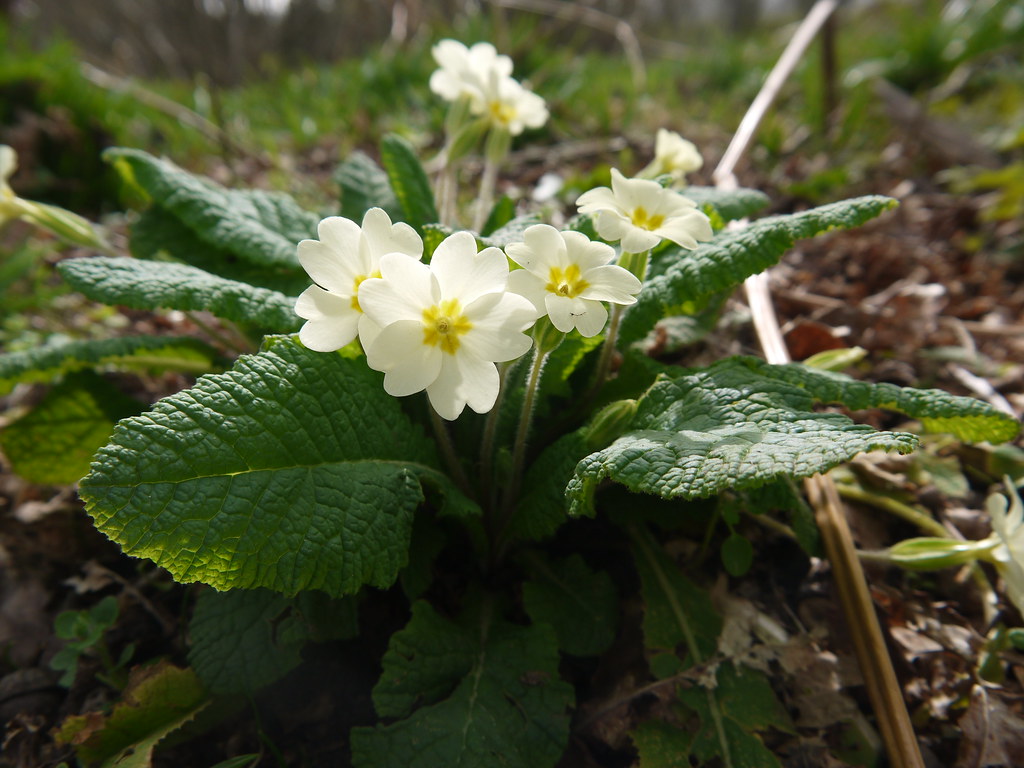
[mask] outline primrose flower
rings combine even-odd
[[[513,63],[509,56],[499,54],[491,43],[479,42],[468,48],[457,40],[445,39],[436,44],[432,50],[432,55],[440,68],[432,73],[429,84],[431,90],[446,100],[454,102],[465,96],[472,100],[475,114],[483,113],[485,107],[483,93],[492,76],[502,79],[511,77]]]
[[[509,274],[507,259],[500,249],[489,247],[478,253],[474,236],[466,231],[448,236],[435,250],[429,266],[397,254],[386,254],[380,258],[380,277],[366,280],[359,286],[358,301],[369,318],[383,329],[366,348],[368,366],[385,374],[384,389],[393,396],[403,396],[426,390],[431,406],[443,419],[455,420],[467,405],[479,414],[491,410],[500,388],[496,363],[516,359],[529,349],[533,341],[523,333],[536,319],[536,310],[526,298],[506,291]]]
[[[697,241],[711,239],[713,232],[708,217],[698,209],[693,201],[671,190],[663,188],[655,181],[642,179],[627,179],[616,169],[612,169],[611,188],[605,187],[596,188],[583,193],[576,202],[580,213],[597,214],[596,227],[599,235],[606,240],[620,240],[623,252],[639,253],[655,247],[664,237],[687,249],[697,248]]]
[[[988,498],[986,506],[991,518],[993,536],[1001,543],[992,550],[990,555],[1004,579],[1009,597],[1018,608],[1024,613],[1024,504],[1012,484],[1007,482],[1011,498],[1008,507],[1007,498],[1000,494],[994,494]]]
[[[509,289],[524,296],[532,302],[541,315],[547,314],[555,328],[564,333],[576,328],[583,337],[591,337],[601,332],[607,320],[608,312],[602,301],[626,305],[634,303],[642,285],[635,275],[621,267],[610,263],[616,256],[614,249],[605,243],[594,242],[581,233],[572,231],[559,231],[549,225],[539,224],[526,229],[523,236],[525,242],[508,244],[505,250],[509,257],[524,269],[512,271],[509,278]]]
[[[685,139],[679,134],[662,128],[657,131],[655,146],[655,156],[651,163],[640,172],[639,177],[652,178],[668,173],[677,181],[685,181],[686,173],[698,170],[703,166],[703,160],[696,146],[691,142]]]
[[[515,80],[509,77],[500,77],[492,70],[487,86],[483,92],[483,107],[480,111],[493,127],[506,129],[511,136],[519,135],[526,128],[538,128],[546,122],[549,115],[544,99],[531,91]],[[473,107],[474,114],[478,111]]]
[[[312,350],[324,352],[335,351],[349,344],[358,334],[364,347],[369,346],[380,328],[362,312],[358,298],[358,290],[362,282],[370,277],[379,277],[379,261],[384,254],[395,254],[412,262],[418,262],[422,255],[422,241],[413,228],[405,223],[392,223],[386,212],[379,208],[372,208],[365,213],[361,227],[351,220],[341,217],[328,217],[318,224],[318,240],[302,240],[298,246],[298,256],[300,263],[316,284],[309,287],[297,298],[295,312],[307,321],[300,330],[299,337],[303,344]]]

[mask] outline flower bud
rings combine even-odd
[[[607,446],[627,431],[635,416],[637,409],[637,401],[633,399],[626,399],[613,402],[601,409],[588,425],[585,437],[587,449],[591,451],[595,451]]]
[[[953,539],[923,537],[905,540],[891,547],[886,553],[886,559],[891,563],[910,570],[935,570],[972,563],[997,544],[994,540],[988,539],[980,541],[962,541]]]

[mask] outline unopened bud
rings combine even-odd
[[[633,399],[627,399],[612,402],[599,411],[589,424],[585,437],[588,450],[595,451],[607,446],[628,430],[635,416],[637,409],[637,401]]]
[[[905,569],[927,571],[959,566],[972,563],[997,544],[989,539],[978,541],[962,541],[953,539],[922,537],[905,540],[891,547],[886,553],[886,560]]]

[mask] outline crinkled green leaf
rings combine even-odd
[[[299,663],[303,646],[316,636],[316,615],[309,615],[312,608],[322,613],[322,608],[307,598],[321,593],[303,593],[294,600],[262,588],[257,590],[204,591],[200,594],[189,628],[191,644],[188,660],[208,690],[214,693],[250,693],[278,679]],[[331,615],[342,631],[341,636],[354,634],[356,627],[355,606],[351,598],[331,601],[337,606]]]
[[[387,134],[381,142],[381,159],[392,188],[403,212],[403,219],[419,231],[427,224],[439,221],[433,195],[428,178],[412,146],[403,138],[395,134]]]
[[[774,367],[762,363],[758,367],[762,370],[772,369],[772,375],[796,387],[806,389],[819,402],[828,403],[839,402],[854,410],[878,408],[899,412],[920,421],[926,431],[950,433],[961,441],[1001,443],[1014,439],[1020,431],[1020,421],[983,401],[967,397],[955,396],[938,389],[903,388],[889,383],[874,384],[853,379],[843,374],[810,367],[798,363]]]
[[[761,191],[748,188],[742,188],[731,190],[726,190],[716,187],[688,186],[678,191],[681,195],[692,200],[705,210],[709,208],[713,209],[723,221],[727,222],[748,217],[767,207],[770,201],[769,197]]]
[[[62,375],[85,369],[108,369],[135,371],[160,371],[171,370],[192,373],[210,372],[220,367],[220,356],[206,343],[190,337],[128,336],[108,339],[69,341],[65,340],[0,356],[0,395],[7,393],[18,383],[46,383]]]
[[[199,681],[192,669],[180,669],[165,661],[152,666],[135,668],[119,702],[108,715],[96,712],[68,717],[61,726],[56,739],[61,743],[74,744],[79,760],[86,765],[98,764],[103,768],[150,768],[155,747],[168,735],[194,718],[209,703]]]
[[[858,226],[894,206],[896,201],[880,196],[866,196],[827,205],[799,213],[761,219],[740,230],[719,232],[711,242],[701,244],[694,250],[668,248],[657,256],[665,270],[653,270],[635,304],[629,307],[623,317],[619,340],[620,346],[644,338],[659,319],[676,313],[675,309],[685,302],[734,287],[751,275],[756,274],[773,265],[796,241],[834,229]]]
[[[559,647],[563,652],[579,656],[595,656],[604,652],[614,640],[618,625],[619,608],[617,591],[608,572],[591,570],[578,554],[560,561],[547,562],[538,555],[527,558],[524,564],[531,578],[523,584],[523,601],[526,612],[534,622],[545,622],[554,628],[558,638]]]
[[[94,300],[109,304],[118,304],[139,309],[174,309],[186,311],[204,310],[226,319],[250,324],[276,332],[297,330],[303,321],[294,313],[295,299],[278,292],[219,277],[189,265],[112,257],[65,259],[58,266],[59,271],[72,287]]]
[[[79,490],[97,526],[131,555],[151,559],[182,582],[203,581],[219,589],[264,587],[289,594],[318,588],[334,596],[353,592],[364,584],[389,587],[406,561],[413,514],[424,498],[423,484],[439,491],[451,513],[472,514],[477,511],[439,470],[433,443],[405,415],[398,400],[383,392],[380,375],[367,369],[364,360],[307,350],[291,337],[273,337],[258,355],[243,356],[228,373],[201,377],[194,387],[159,401],[149,413],[120,422],[109,445],[100,450]]]
[[[302,239],[316,237],[317,215],[303,210],[286,194],[274,192],[228,190],[209,179],[190,174],[172,163],[135,149],[113,148],[104,152],[104,158],[115,165],[121,175],[146,193],[152,201],[179,219],[204,242],[260,266],[293,268],[297,266],[296,244]]]
[[[359,768],[449,768],[501,765],[511,768],[546,768],[558,762],[568,742],[568,708],[573,702],[572,688],[558,677],[558,653],[554,631],[546,625],[518,626],[502,621],[488,601],[469,609],[456,623],[440,616],[426,602],[416,602],[408,626],[394,635],[384,659],[382,676],[372,695],[379,715],[399,719],[390,725],[352,730],[353,764]]]
[[[261,267],[240,258],[229,251],[204,242],[180,220],[158,205],[151,205],[131,226],[130,249],[135,258],[163,260],[172,259],[198,268],[221,277],[296,296],[310,284],[309,276],[296,264],[292,267]]]
[[[642,398],[631,430],[606,449],[593,453],[581,461],[567,489],[574,515],[588,511],[596,484],[607,477],[634,490],[670,498],[707,497],[728,488],[741,489],[785,478],[801,478],[825,471],[865,451],[880,449],[909,453],[916,446],[917,438],[907,433],[882,432],[854,423],[843,414],[813,411],[817,403],[841,402],[854,409],[877,407],[899,411],[932,427],[952,431],[962,439],[1007,440],[1017,433],[1018,422],[983,402],[934,390],[920,390],[856,381],[842,375],[816,370],[797,364],[773,366],[753,358],[729,358],[702,370],[682,370],[675,378],[659,380]]]
[[[397,218],[400,212],[398,201],[392,188],[387,174],[374,160],[359,150],[353,152],[338,166],[333,176],[334,181],[340,185],[342,213],[347,217],[359,223],[366,211],[374,207],[379,207],[385,210],[393,220]]]
[[[0,444],[15,473],[31,482],[43,484],[72,484],[88,473],[92,454],[105,444],[118,420],[141,412],[143,404],[126,395],[97,374],[85,371],[73,375],[50,391],[41,402],[27,414],[0,431]]]

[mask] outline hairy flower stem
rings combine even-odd
[[[458,456],[453,443],[446,423],[432,407],[428,406],[431,417],[431,422],[435,437],[440,448],[445,462],[451,474],[458,486],[467,496],[472,497],[472,489]]]
[[[439,206],[439,218],[443,224],[453,227],[457,226],[456,211],[456,193],[455,172],[449,159],[445,155],[445,162],[438,174],[436,188],[436,195]]]
[[[596,368],[591,389],[583,400],[588,406],[604,384],[608,377],[616,345],[619,326],[624,309],[624,305],[616,304],[611,307],[610,319]],[[628,270],[638,278],[642,284],[645,278],[651,250],[640,253],[623,253],[619,260],[619,265]]]
[[[481,441],[480,454],[480,472],[481,500],[486,495],[488,499],[488,509],[497,509],[497,484],[494,474],[494,457],[497,428],[502,405],[506,389],[507,375],[512,363],[505,363],[498,366],[499,378],[499,388],[497,397],[494,405],[488,414],[485,423]]]
[[[954,539],[953,534],[940,523],[924,512],[890,497],[872,493],[856,486],[838,483],[836,485],[840,496],[887,511],[915,525],[925,532],[944,539]],[[987,623],[991,624],[996,619],[998,599],[990,581],[979,564],[975,562],[969,565],[970,575],[982,596],[983,615]],[[891,559],[884,553],[870,553],[857,550],[862,561],[881,562],[892,565]]]
[[[527,442],[531,425],[535,398],[544,365],[551,351],[541,351],[540,347],[535,345],[531,367],[523,400],[521,412],[513,449],[512,468],[508,486],[503,497],[499,521],[496,527],[496,536],[494,540],[494,560],[499,560],[504,552],[505,543],[504,539],[513,514],[521,486]]]
[[[493,203],[498,171],[501,164],[507,156],[510,148],[511,138],[507,130],[500,128],[492,128],[487,137],[484,154],[485,159],[474,218],[473,229],[479,233],[487,221]]]

